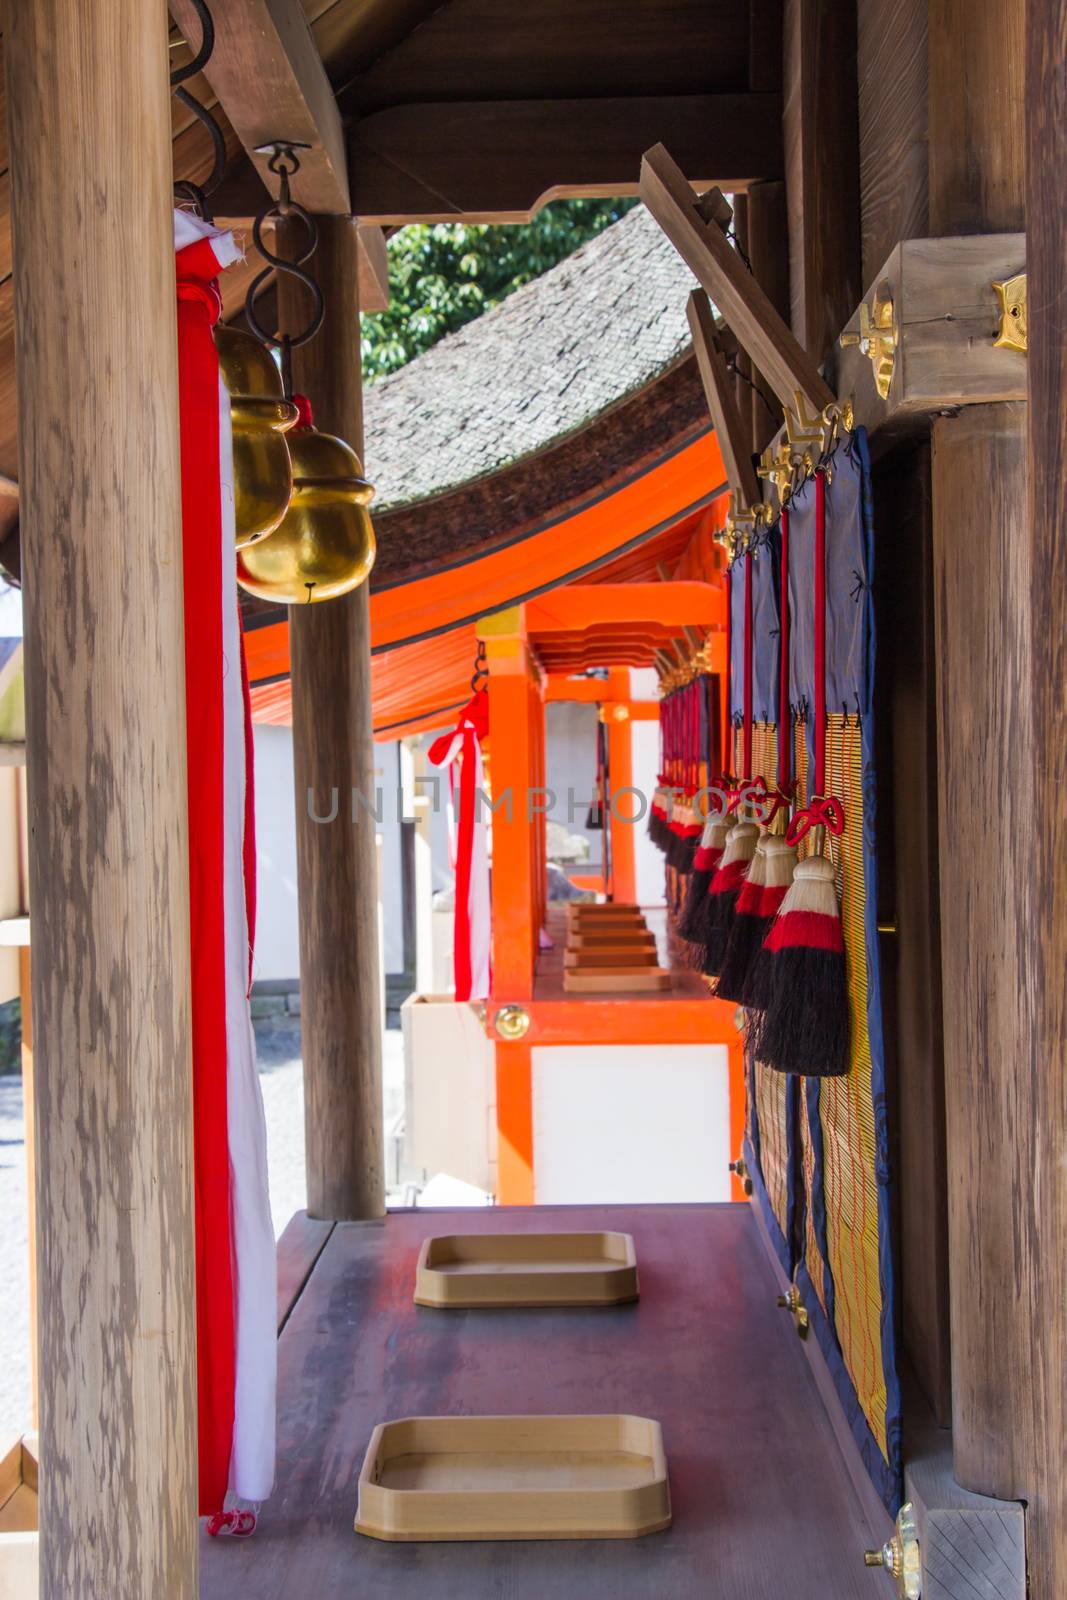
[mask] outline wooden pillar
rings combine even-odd
[[[535,848],[538,797],[535,792],[538,782],[531,673],[521,606],[479,619],[478,636],[486,640],[489,671],[489,752],[493,808],[492,937],[493,997],[500,1002],[520,1001],[531,997],[537,945],[537,894]]]
[[[635,840],[634,833],[639,802],[635,795],[622,793],[633,786],[632,725],[629,714],[630,696],[630,672],[628,667],[609,671],[608,691],[611,698],[604,708],[607,730],[609,787],[608,808],[604,820],[606,827],[610,828],[611,895],[614,900],[625,903],[635,903],[637,897]]]
[[[375,792],[371,698],[369,595],[366,583],[345,597],[289,609],[295,783],[308,1209],[313,1218],[363,1220],[384,1216],[385,1203],[379,955],[376,907]],[[310,397],[317,427],[344,438],[363,459],[357,224],[341,217],[319,217],[319,246],[309,265],[323,291],[326,317],[317,337],[293,352],[294,387]],[[280,326],[296,330],[307,320],[303,290],[279,275]],[[318,823],[309,813],[329,815],[331,790],[338,789],[338,813],[331,823]]]
[[[1067,46],[1067,4],[1062,0],[1029,0],[1026,18],[1027,267],[1029,302],[1029,500],[1022,532],[1029,551],[1028,588],[1023,596],[1032,653],[1025,687],[1030,701],[1028,761],[1033,786],[1028,873],[1031,895],[1026,957],[1033,1001],[1033,1054],[1025,1050],[1025,1035],[1014,1053],[1015,1070],[1034,1095],[1024,1133],[1031,1155],[1019,1193],[1023,1258],[1015,1316],[1017,1329],[1028,1338],[1031,1357],[1027,1395],[1034,1440],[1027,1485],[1028,1559],[1033,1600],[1049,1600],[1067,1593],[1067,1394],[1062,1377],[1067,1358],[1067,1294],[1060,1271],[1067,1220],[1067,1000],[1067,734],[1064,693],[1067,676],[1067,550],[1063,537],[1063,489],[1067,467],[1067,342],[1064,337],[1064,307],[1067,302],[1067,113],[1063,65]]]
[[[13,219],[33,948],[41,1470],[39,1489],[41,1600],[98,1600],[101,1595],[195,1600],[197,1584],[196,1418],[187,807],[181,527],[167,15],[159,0],[118,0],[99,8],[75,0],[13,0],[4,25]]]
[[[1025,226],[1025,115],[1027,99],[1023,59],[1026,45],[1026,0],[983,0],[979,7],[970,0],[928,0],[929,91],[929,229],[932,236],[1017,231]]]

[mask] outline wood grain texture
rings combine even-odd
[[[874,585],[878,639],[875,722],[879,781],[879,921],[893,924],[894,933],[882,941],[883,997],[891,1080],[890,1126],[897,1136],[892,1162],[899,1208],[896,1220],[903,1346],[939,1425],[948,1426],[951,1417],[945,1104],[942,1020],[934,625],[931,537],[930,450],[926,439],[901,446],[877,464],[874,474],[875,527],[879,532]]]
[[[1034,651],[1028,683],[1032,745],[1023,748],[1037,791],[1028,867],[1034,893],[1034,919],[1027,934],[1033,962],[1036,1051],[1019,1055],[1017,1070],[1033,1093],[1028,1138],[1031,1154],[1028,1199],[1019,1220],[1028,1245],[1016,1314],[1018,1335],[1032,1350],[1031,1386],[1021,1425],[1034,1436],[1034,1459],[1028,1489],[1028,1549],[1032,1600],[1051,1600],[1067,1592],[1067,1391],[1062,1381],[1067,1349],[1067,1288],[1051,1265],[1059,1262],[1067,1216],[1067,1169],[1062,1156],[1067,1140],[1067,875],[1067,732],[1064,695],[1067,669],[1067,549],[1060,534],[1067,451],[1067,83],[1062,67],[1067,53],[1067,8],[1062,0],[1032,0],[1027,9],[1026,105],[1030,403],[1028,440],[1030,495],[1024,532],[1030,559],[1026,599]]]
[[[352,125],[349,142],[349,172],[353,210],[363,222],[387,225],[460,220],[498,222],[527,220],[546,199],[563,196],[629,195],[635,193],[642,152],[657,140],[665,140],[694,181],[734,189],[781,173],[780,96],[739,94],[504,100],[438,101],[389,107]]]
[[[793,332],[815,363],[822,363],[861,293],[855,7],[832,0],[786,0],[784,15],[784,81],[783,126],[789,245],[789,274]]]
[[[927,93],[928,89],[927,0],[860,0],[857,9],[859,154],[862,272],[863,284],[869,285],[894,246],[901,240],[928,234]]]
[[[785,184],[780,181],[753,185],[745,196],[747,212],[747,251],[755,278],[780,316],[787,321],[790,315],[788,234]],[[747,402],[751,413],[752,451],[762,452],[782,421],[782,409],[768,380],[757,370],[751,374],[756,389],[750,391]]]
[[[102,9],[68,0],[19,0],[7,6],[5,36],[15,232],[27,721],[33,922],[33,1028],[36,1088],[41,1471],[41,1594],[44,1600],[98,1600],[102,1595],[191,1600],[197,1595],[195,1334],[184,663],[176,344],[165,10],[158,0],[118,0]],[[129,217],[137,217],[136,271],[131,271]]]
[[[747,1206],[727,1205],[501,1209],[443,1213],[391,1212],[383,1227],[337,1226],[281,1338],[279,1349],[279,1475],[287,1490],[265,1505],[255,1540],[203,1545],[203,1600],[254,1594],[263,1600],[348,1600],[357,1593],[384,1600],[455,1600],[507,1595],[508,1600],[726,1600],[782,1600],[784,1573],[803,1600],[868,1600],[891,1591],[862,1567],[862,1550],[876,1538],[851,1487],[793,1323],[775,1305],[777,1286]],[[352,1536],[359,1467],[376,1423],[410,1415],[541,1414],[551,1412],[639,1414],[662,1423],[675,1521],[671,1533],[631,1544],[581,1541],[390,1546]],[[412,1305],[416,1258],[427,1234],[602,1229],[632,1233],[641,1272],[641,1300],[631,1307],[442,1312]]]
[[[311,1217],[333,1220],[374,1218],[384,1214],[384,1162],[376,852],[372,810],[360,810],[354,821],[348,799],[354,787],[374,804],[368,587],[366,583],[343,598],[289,609],[292,689],[308,1205]],[[362,458],[362,388],[358,331],[359,265],[355,223],[343,218],[320,217],[318,247],[311,264],[325,297],[326,319],[316,338],[293,352],[294,385],[312,400],[317,427],[346,439]],[[281,327],[301,327],[306,316],[301,289],[283,276],[278,288]],[[327,796],[335,787],[343,798],[333,822],[316,823],[309,814],[309,796]]]
[[[1048,761],[1057,759],[1034,724],[1035,685],[1053,670],[1032,615],[1033,520],[1027,517],[1026,406],[975,406],[935,423],[933,433],[933,541],[936,644],[940,865],[951,1309],[953,1425],[957,1479],[968,1489],[1006,1499],[1030,1498],[1034,1492],[1032,1442],[1035,1370],[1061,1291],[1041,1288],[1037,1302],[1026,1303],[1032,1272],[1047,1284],[1035,1246],[1035,1208],[1056,1204],[1056,1190],[1040,1192],[1036,1167],[1045,1137],[1034,1094],[1052,1064],[1044,1053],[1036,1018],[1045,893],[1052,883],[1037,865],[1050,824]],[[998,529],[998,559],[976,559],[976,529]],[[977,774],[1004,773],[984,804],[976,792]],[[1050,1600],[1061,1588],[1034,1593]],[[1062,971],[1048,981],[1061,989]]]
[[[783,404],[793,405],[796,391],[801,389],[809,404],[820,411],[834,396],[797,340],[715,222],[707,224],[697,209],[697,198],[676,161],[661,144],[647,151],[641,163],[640,196],[714,303],[737,338],[770,383]]]
[[[294,1214],[277,1241],[277,1329],[280,1334],[309,1277],[334,1227],[334,1223],[310,1218],[305,1210]]]
[[[311,211],[347,215],[350,210],[344,137],[336,101],[299,0],[229,0],[216,15],[214,49],[203,72],[262,179],[274,188],[267,156],[255,154],[257,148],[281,136],[309,146],[300,152],[300,168],[291,181],[292,197]],[[187,39],[199,42],[201,29],[191,0],[169,0],[171,11]]]
[[[706,293],[702,290],[694,290],[687,300],[687,313],[696,359],[710,414],[719,443],[730,489],[738,491],[745,506],[751,506],[761,499],[760,488],[751,462],[751,443],[748,414],[742,415],[735,398],[735,387],[716,342],[714,315]]]
[[[1025,86],[1024,60],[1027,31],[1027,0],[984,0],[977,7],[968,0],[929,0],[929,227],[934,235],[1020,230],[1025,224],[1025,111],[1029,97]]]

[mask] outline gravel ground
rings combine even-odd
[[[0,1085],[0,1306],[0,1436],[29,1428],[31,1415],[30,1392],[27,1219],[25,1153],[21,1078],[2,1075]],[[267,1126],[271,1207],[277,1236],[295,1212],[305,1207],[303,1090],[298,1018],[285,1025],[257,1029],[257,1046]],[[390,1029],[384,1036],[385,1125],[388,1130],[403,1104],[403,1057],[400,1031]],[[390,1202],[402,1203],[402,1192],[390,1192]]]

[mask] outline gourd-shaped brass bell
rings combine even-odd
[[[285,397],[279,372],[268,350],[254,336],[229,327],[217,326],[215,336],[222,379],[230,395],[235,499],[236,547],[242,549],[274,532],[286,514],[292,492],[292,468],[285,433],[298,421],[298,408]]]
[[[311,423],[310,407],[300,396],[301,424],[288,437],[293,469],[293,493],[289,508],[280,526],[269,538],[245,548],[238,554],[237,575],[242,587],[259,598],[285,605],[328,600],[349,592],[365,580],[375,562],[376,544],[368,506],[374,492],[354,451],[339,438],[318,432]]]

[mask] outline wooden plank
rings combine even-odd
[[[857,7],[858,49],[858,96],[862,282],[869,284],[896,244],[903,239],[925,237],[930,231],[928,209],[927,94],[929,78],[927,40],[928,0],[866,0]]]
[[[1025,110],[1029,97],[1024,70],[1025,41],[1034,25],[1028,18],[1025,0],[984,0],[979,10],[965,0],[930,0],[928,27],[929,71],[929,226],[933,235],[1022,230],[1025,225]]]
[[[717,225],[705,222],[697,206],[697,198],[676,162],[662,145],[657,145],[642,157],[640,187],[641,198],[702,285],[739,340],[768,379],[783,405],[792,405],[798,390],[812,408],[820,412],[835,396]]]
[[[268,156],[257,154],[257,148],[281,137],[310,146],[300,152],[300,170],[291,181],[292,197],[314,213],[348,215],[350,208],[343,130],[334,95],[299,0],[229,0],[215,15],[215,44],[203,74],[215,92],[243,146],[271,193],[275,193],[277,180],[268,170]],[[188,40],[199,42],[200,28],[191,0],[169,0],[171,12]]]
[[[383,224],[464,220],[489,222],[526,221],[549,197],[633,195],[642,152],[658,138],[666,138],[695,180],[734,189],[781,172],[780,99],[774,95],[721,94],[703,95],[423,103],[393,107],[356,122],[349,136],[349,171],[353,210],[362,221]]]
[[[879,649],[875,689],[876,768],[879,774],[879,921],[893,926],[882,942],[883,1007],[891,1065],[889,1082],[896,1087],[888,1118],[898,1137],[897,1170],[899,1277],[903,1345],[939,1425],[947,1426],[951,1418],[947,1211],[948,1196],[941,977],[934,625],[929,442],[923,438],[905,443],[876,463],[873,482],[876,529],[893,529],[892,581],[874,587]]]
[[[750,454],[750,435],[735,400],[733,384],[724,359],[717,346],[713,310],[704,290],[694,290],[687,300],[687,314],[698,368],[731,490],[737,492],[746,508],[756,504],[762,497]]]
[[[304,1210],[291,1217],[277,1243],[277,1329],[280,1334],[307,1283],[335,1225],[332,1221],[314,1219]]]
[[[833,0],[786,0],[784,28],[785,50],[783,119],[793,333],[817,364],[826,359],[841,323],[857,300],[861,289],[856,62],[856,8]]]
[[[866,1600],[891,1591],[862,1567],[862,1550],[882,1538],[886,1519],[872,1527],[849,1481],[792,1322],[775,1305],[776,1286],[748,1207],[725,1204],[469,1210],[462,1213],[392,1212],[382,1227],[338,1226],[279,1344],[279,1478],[287,1490],[265,1503],[255,1540],[202,1543],[202,1600],[256,1593],[260,1600],[333,1600],[360,1593],[382,1600],[443,1600],[505,1594],[512,1600],[668,1600],[705,1600],[709,1593],[752,1600],[781,1600],[783,1571],[803,1600]],[[352,1536],[358,1472],[374,1425],[390,1418],[429,1413],[455,1415],[552,1412],[639,1412],[662,1422],[676,1517],[672,1533],[633,1545],[605,1542],[439,1544],[423,1554]],[[468,1310],[441,1325],[442,1313],[411,1304],[419,1248],[430,1232],[494,1233],[601,1228],[632,1233],[641,1270],[642,1300],[628,1308]]]
[[[1029,989],[1034,1031],[1000,1039],[999,1073],[1031,1091],[1018,1124],[1021,1147],[1016,1189],[1002,1192],[1003,1227],[1011,1216],[1027,1219],[1017,1240],[1012,1348],[999,1347],[1006,1384],[1019,1402],[1013,1429],[1033,1436],[1026,1488],[1028,1557],[1032,1600],[1067,1593],[1067,1397],[1060,1376],[1067,1364],[1067,1302],[1058,1287],[1049,1293],[1049,1267],[1057,1262],[1067,1209],[1067,1116],[1063,1072],[1067,1034],[1067,919],[1064,914],[1064,863],[1067,858],[1067,740],[1064,736],[1063,684],[1067,679],[1067,553],[1061,533],[1063,486],[1067,478],[1067,344],[1063,336],[1063,309],[1067,301],[1067,122],[1063,114],[1063,42],[1067,20],[1062,0],[1031,0],[1026,17],[1025,97],[1014,71],[1002,91],[1025,100],[1026,199],[1029,318],[1028,496],[1022,523],[1006,524],[1005,535],[1017,532],[1022,548],[1011,553],[1000,585],[1007,590],[1009,626],[1028,648],[1012,681],[1025,705],[1024,718],[1011,726],[1012,745],[1021,752],[1020,800],[1031,799],[1027,916],[1013,936]],[[992,960],[992,927],[983,934],[986,959]],[[997,1383],[1001,1372],[989,1363],[986,1376]]]
[[[948,1160],[953,1416],[956,1475],[962,1486],[1003,1499],[1032,1498],[1039,1486],[1033,1450],[1035,1359],[1050,1337],[1051,1303],[1045,1303],[1036,1327],[1022,1273],[1045,1271],[1018,1219],[1023,1209],[1032,1214],[1035,1179],[1062,1186],[1062,1180],[1036,1161],[1043,1136],[1029,1064],[1044,1059],[1035,1021],[1040,992],[1033,941],[1041,936],[1040,887],[1046,883],[1035,858],[1058,810],[1050,772],[1061,753],[1040,736],[1034,722],[1034,682],[1055,672],[1056,633],[1031,633],[1031,582],[1048,587],[1049,567],[1031,568],[1034,521],[1027,508],[1025,404],[966,407],[956,416],[937,419],[933,432],[933,537],[936,643],[943,997]],[[1008,761],[1012,781],[997,789],[996,849],[978,851],[965,819],[974,807],[973,776]],[[975,528],[996,528],[1000,559],[976,560]],[[1054,1195],[1045,1191],[1041,1204],[1056,1207]]]
[[[342,772],[345,794],[353,786],[372,799],[374,786],[370,678],[368,586],[364,584],[347,595],[324,603],[289,608],[294,762],[296,790],[298,891],[309,1215],[327,1219],[380,1217],[384,1212],[380,993],[377,915],[377,866],[373,825],[366,814],[356,823],[344,806],[333,824],[317,824],[310,815],[307,793],[328,793]],[[325,321],[317,337],[293,352],[294,384],[312,400],[319,428],[344,438],[362,456],[362,389],[358,330],[359,292],[355,224],[346,218],[320,216],[315,271],[325,299]],[[282,327],[301,325],[305,312],[300,286],[284,276],[278,288]]]
[[[781,182],[753,185],[746,195],[748,235],[746,248],[754,276],[779,314],[786,320],[790,314],[788,233],[785,185]],[[760,454],[782,421],[782,408],[764,374],[755,369],[751,374],[754,387],[749,393],[748,403],[751,414],[751,439],[753,451]]]
[[[197,1591],[197,1394],[190,1037],[186,705],[170,133],[165,12],[154,0],[115,0],[103,9],[71,0],[30,0],[6,10],[5,46],[15,234],[23,553],[27,575],[24,643],[34,957],[32,986],[37,1140],[42,1473],[41,1596],[146,1595],[185,1600]]]

